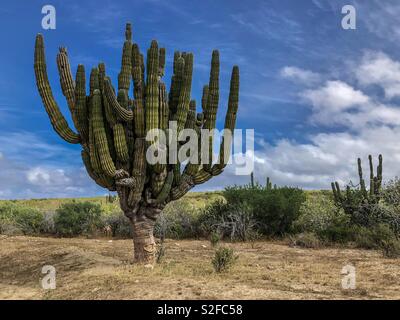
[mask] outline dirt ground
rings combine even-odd
[[[152,269],[131,264],[132,242],[128,240],[86,239],[75,238],[69,239],[26,237],[9,237],[1,236],[0,241],[0,299],[400,299],[400,261],[382,258],[380,252],[340,248],[310,249],[292,248],[283,243],[269,242],[222,244],[233,248],[238,256],[237,262],[229,272],[222,274],[214,274],[211,262],[214,251],[209,242],[192,240],[186,241],[167,240],[165,257],[162,262]],[[341,283],[342,279],[341,270],[347,263],[356,267],[356,289],[343,290]],[[56,270],[56,290],[44,290],[41,286],[41,280],[44,276],[41,271],[43,265],[53,265]]]

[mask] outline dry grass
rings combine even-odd
[[[166,242],[166,255],[162,263],[156,266],[153,270],[130,264],[132,243],[128,240],[84,239],[66,239],[2,236],[0,240],[0,299],[7,299],[384,299],[400,299],[400,266],[397,260],[383,259],[378,252],[348,249],[305,249],[291,248],[283,243],[273,242],[260,242],[253,244],[224,244],[232,247],[239,256],[237,263],[228,273],[220,275],[214,273],[211,264],[211,258],[214,252],[207,241],[176,241],[170,240]],[[357,289],[348,291],[341,290],[341,268],[350,262],[357,267]],[[43,276],[40,272],[42,265],[53,265],[57,271],[57,289],[44,291],[40,286],[39,279]]]

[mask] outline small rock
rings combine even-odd
[[[110,243],[111,243],[114,241],[112,240],[107,241]]]
[[[151,270],[155,267],[151,264],[147,264],[143,266],[147,269],[151,269]]]
[[[207,248],[207,246],[206,245],[202,245],[202,248]]]
[[[177,245],[179,248],[180,244],[176,243],[174,243],[176,247]]]

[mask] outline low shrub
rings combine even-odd
[[[388,224],[379,224],[372,228],[361,227],[359,228],[355,237],[355,240],[357,247],[368,249],[375,249],[380,250],[385,257],[395,258],[400,256],[400,242],[396,235]]]
[[[303,233],[300,233],[295,235],[291,235],[289,238],[289,244],[291,247],[312,248],[318,248],[320,245],[320,241],[318,237],[313,233],[307,232]]]
[[[212,260],[212,264],[214,268],[215,272],[219,273],[228,271],[233,265],[234,264],[238,257],[234,255],[234,253],[233,249],[225,247],[219,247],[215,252],[215,254]]]
[[[43,220],[41,225],[40,232],[44,234],[56,234],[55,222],[54,220],[55,212],[51,211],[43,213]]]
[[[273,236],[281,236],[290,231],[293,221],[297,219],[300,213],[300,208],[302,204],[306,199],[306,195],[301,189],[289,187],[282,187],[269,189],[258,185],[252,186],[236,186],[226,188],[223,194],[228,204],[234,208],[244,205],[251,210],[253,219],[257,222],[257,229],[263,234]]]
[[[221,238],[220,234],[216,231],[213,231],[210,236],[210,242],[212,246],[213,247],[217,246],[221,239]]]
[[[218,234],[220,238],[228,238],[232,241],[246,241],[251,239],[257,232],[258,223],[254,217],[253,210],[245,204],[238,205],[234,206],[220,200],[218,200],[205,208],[202,212],[199,219],[199,227],[203,235],[210,236],[213,234]]]
[[[79,202],[73,201],[73,202],[62,204],[56,211],[54,218],[56,233],[61,236],[65,236],[69,237],[79,235],[88,235],[97,234],[102,224],[101,218],[102,212],[101,206],[97,203],[85,202]]]
[[[16,203],[10,202],[4,202],[0,204],[0,233],[12,235],[20,234],[31,235],[40,233],[43,220],[43,214],[39,210],[25,206],[22,206]]]
[[[160,238],[169,238],[178,239],[193,238],[197,238],[199,234],[198,224],[199,214],[197,209],[189,203],[181,200],[182,201],[173,202],[166,206],[166,207],[160,215],[157,220],[155,227],[155,235]]]

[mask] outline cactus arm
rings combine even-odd
[[[177,111],[177,107],[179,100],[180,92],[183,79],[184,69],[185,60],[177,50],[174,54],[173,75],[171,81],[171,86],[169,96],[170,118],[173,119]]]
[[[202,108],[203,113],[204,113],[207,107],[207,102],[209,90],[209,86],[208,85],[204,85],[203,87],[202,98],[201,102]]]
[[[130,189],[128,197],[128,202],[131,207],[137,206],[141,200],[142,195],[146,178],[146,144],[144,138],[136,138],[135,143],[133,156],[132,171],[132,176],[136,181],[135,188]]]
[[[184,73],[181,86],[178,103],[176,112],[176,116],[174,117],[177,122],[177,132],[179,137],[180,132],[184,129],[187,118],[187,116],[189,109],[191,90],[192,77],[193,67],[193,54],[185,54],[184,58],[185,62],[184,67]]]
[[[102,98],[104,106],[105,114],[107,120],[111,128],[113,128],[117,123],[117,118],[114,110],[110,105],[105,94],[105,84],[106,74],[105,67],[104,63],[100,63],[98,67],[99,73],[99,81]],[[112,88],[113,92],[115,91]]]
[[[169,195],[170,191],[172,187],[173,179],[173,173],[171,170],[168,174],[161,191],[155,200],[155,203],[161,204],[165,202],[167,199]]]
[[[70,143],[77,144],[81,142],[80,136],[71,129],[61,112],[53,96],[47,74],[47,70],[46,66],[43,36],[38,33],[35,43],[34,66],[37,87],[43,103],[52,125],[54,129],[61,138]]]
[[[142,66],[143,63],[141,54],[139,48],[138,44],[133,44],[132,49],[132,77],[134,85],[134,96],[135,100],[143,100],[144,96],[145,83],[144,82]]]
[[[251,188],[254,188],[255,187],[254,176],[254,172],[252,171],[250,175],[250,182]]]
[[[370,173],[370,194],[371,196],[374,195],[375,191],[375,184],[374,173],[372,157],[370,154],[368,157],[369,161]]]
[[[86,85],[85,70],[83,65],[79,64],[76,72],[75,99],[76,126],[79,133],[82,138],[82,143],[87,144],[89,137],[88,109],[86,101]]]
[[[100,186],[109,190],[110,191],[115,191],[115,187],[112,179],[104,177],[99,175],[95,172],[94,171],[91,165],[90,157],[88,152],[82,149],[81,154],[81,155],[84,165],[89,176],[93,180]]]
[[[128,110],[120,105],[118,101],[112,88],[111,81],[107,78],[105,78],[104,83],[104,88],[106,97],[108,102],[111,107],[116,113],[120,119],[127,122],[128,121],[132,121],[133,119],[133,112],[130,110]]]
[[[335,182],[336,189],[337,195],[339,201],[342,202],[343,198],[342,197],[341,190],[338,182]]]
[[[159,106],[159,92],[158,79],[159,57],[158,45],[156,41],[153,40],[149,49],[147,53],[147,77],[146,90],[145,113],[145,123],[146,133],[154,129],[159,129],[158,122],[159,118],[158,114]]]
[[[93,67],[91,70],[90,74],[89,87],[89,95],[92,96],[94,92],[94,90],[99,89],[100,89],[100,77],[99,70],[97,67]]]
[[[128,162],[129,160],[128,146],[127,146],[125,130],[122,124],[121,123],[117,123],[113,128],[114,136],[114,144],[116,152],[117,158],[122,162]]]
[[[101,102],[101,95],[99,90],[95,89],[91,98],[92,118],[93,132],[95,140],[95,145],[99,155],[101,166],[104,172],[107,176],[114,177],[116,172],[116,169],[112,159],[109,151],[105,128],[104,127],[104,123],[102,107]]]
[[[239,98],[239,70],[238,66],[234,66],[232,70],[230,86],[230,90],[228,102],[228,109],[226,114],[224,127],[226,131],[224,134],[220,147],[220,150],[218,163],[213,166],[213,176],[217,172],[222,171],[226,166],[229,160],[230,155],[231,151],[231,140],[233,137],[233,133],[235,128],[238,108]],[[227,134],[227,136],[224,135]]]
[[[57,56],[57,64],[62,92],[67,101],[67,104],[70,110],[71,114],[75,127],[77,127],[77,121],[75,111],[75,84],[73,79],[70,65],[66,48],[60,46]]]
[[[357,162],[358,166],[358,171],[360,182],[360,187],[362,192],[367,199],[367,192],[365,184],[365,179],[364,181],[363,176],[361,160],[359,157]]]
[[[93,131],[93,122],[91,121],[91,117],[90,115],[89,132],[89,151],[91,166],[94,172],[98,174],[102,173],[101,166],[98,154],[95,143],[95,139]]]
[[[166,52],[165,48],[160,48],[159,51],[159,77],[163,77],[165,73],[165,64]]]
[[[377,180],[376,189],[376,193],[379,194],[382,186],[382,184],[383,176],[382,178],[383,172],[383,158],[381,154],[379,156],[379,162],[377,170]]]
[[[130,86],[131,75],[132,69],[132,50],[131,35],[132,37],[131,25],[129,22],[126,26],[126,33],[125,31],[126,40],[123,46],[123,50],[121,62],[121,67],[120,72],[118,76],[118,90],[124,90],[128,91]]]
[[[160,129],[164,131],[165,132],[168,128],[169,112],[169,108],[167,98],[166,85],[162,82],[160,82],[159,87],[159,104],[160,108],[159,113],[159,119]]]
[[[210,75],[209,85],[208,87],[209,89],[207,97],[207,102],[205,112],[205,122],[203,128],[211,131],[211,130],[215,129],[216,121],[216,117],[219,99],[219,52],[215,49],[212,54],[211,68]],[[204,170],[210,172],[212,167],[213,151],[213,138],[211,135],[209,138],[209,159],[208,163],[203,166]]]

